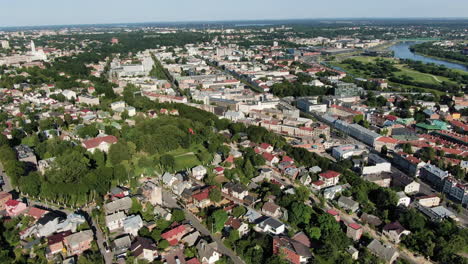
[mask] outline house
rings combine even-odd
[[[195,231],[191,233],[190,233],[183,237],[181,241],[189,247],[190,247],[194,246],[197,242],[201,235],[199,231]]]
[[[120,211],[113,214],[109,215],[108,214],[105,218],[106,226],[109,230],[111,232],[123,227],[123,222],[126,218],[126,216],[124,212]]]
[[[382,223],[382,222],[377,216],[365,213],[363,213],[360,218],[361,218],[362,222],[370,225],[376,227],[380,226]]]
[[[325,172],[319,174],[319,180],[324,182],[325,187],[329,187],[338,184],[339,180],[339,178],[341,174],[335,171],[329,170]]]
[[[92,153],[97,149],[107,153],[111,145],[117,143],[118,139],[114,136],[112,135],[108,135],[106,136],[102,136],[82,141],[82,146]]]
[[[305,233],[301,231],[301,232],[296,233],[293,237],[292,235],[292,239],[304,245],[308,248],[312,247],[312,244],[309,238]]]
[[[412,178],[402,174],[392,174],[392,185],[396,187],[400,187],[403,188],[404,193],[409,194],[414,194],[419,192],[420,188],[420,183],[419,183]]]
[[[131,246],[131,240],[129,235],[125,235],[125,236],[115,239],[112,243],[112,250],[114,254],[117,258],[121,256],[125,256],[127,251],[128,251]]]
[[[383,229],[383,234],[387,236],[390,240],[391,241],[395,243],[399,243],[401,239],[401,236],[405,235],[409,235],[411,233],[410,231],[405,229],[397,220],[396,222],[390,223],[384,226]]]
[[[130,234],[134,236],[136,236],[138,235],[138,231],[143,227],[143,221],[140,215],[131,215],[124,219],[122,223],[124,230],[124,232]]]
[[[37,236],[40,237],[46,237],[51,235],[56,232],[58,232],[59,224],[59,223],[63,221],[64,217],[54,212],[50,212],[46,214],[36,222]]]
[[[307,263],[312,256],[309,247],[303,244],[298,241],[292,239],[285,236],[274,236],[273,239],[273,254],[282,256],[291,263],[296,264]]]
[[[224,168],[222,167],[218,167],[220,166],[214,168],[214,173],[217,175],[223,175],[224,173]]]
[[[390,175],[386,173],[380,173],[378,174],[369,174],[364,176],[364,179],[377,185],[381,187],[386,188],[390,187],[391,182],[391,178],[392,179]]]
[[[273,146],[267,143],[261,143],[259,147],[262,152],[265,152],[270,153],[274,150]]]
[[[30,207],[28,211],[27,210],[26,215],[33,217],[36,220],[38,220],[47,213],[50,211],[45,210],[35,207]]]
[[[63,244],[65,237],[66,237],[72,234],[71,231],[64,231],[66,232],[61,232],[47,237],[47,242],[48,248],[47,246],[48,254],[52,255],[58,253],[65,251],[64,242]]]
[[[205,187],[207,188],[203,188],[198,191],[191,196],[193,205],[194,205],[199,208],[205,208],[211,205],[211,201],[209,197],[211,189],[213,189],[209,187]]]
[[[223,186],[221,190],[222,192],[223,193],[236,199],[243,200],[248,195],[248,191],[247,190],[242,184],[238,183],[228,182]]]
[[[14,148],[16,152],[18,160],[26,163],[32,164],[35,166],[37,166],[37,160],[36,155],[35,155],[33,150],[29,146],[21,144],[15,147]]]
[[[71,255],[79,255],[83,253],[85,251],[91,248],[91,243],[93,240],[93,232],[90,230],[84,230],[86,231],[81,231],[77,233],[72,234],[64,238],[64,245],[66,246],[68,254]]]
[[[273,166],[273,165],[278,163],[279,162],[279,158],[276,156],[270,153],[266,152],[265,151],[262,155],[268,165]]]
[[[355,247],[351,246],[350,246],[345,250],[352,256],[350,257],[354,260],[357,260],[359,256],[359,252]]]
[[[154,206],[163,204],[162,195],[162,188],[154,183],[150,181],[147,181],[139,190],[139,192]]]
[[[27,205],[26,204],[19,201],[10,199],[11,200],[6,201],[5,204],[5,209],[8,215],[8,216],[13,217],[17,216],[21,214],[26,211],[27,207]]]
[[[396,192],[398,201],[397,202],[397,206],[399,206],[401,205],[405,207],[408,207],[411,201],[411,199],[403,192]]]
[[[162,238],[167,240],[171,246],[177,245],[178,243],[182,238],[184,236],[189,232],[190,228],[189,226],[185,225],[180,225],[162,234],[161,235]]]
[[[354,213],[355,212],[359,209],[359,203],[357,202],[348,197],[342,196],[338,199],[338,204],[340,207],[350,211]]]
[[[202,239],[197,245],[196,247],[201,260],[201,263],[206,264],[213,264],[220,260],[221,254],[218,250],[218,246],[216,242],[208,243],[206,240]]]
[[[354,223],[350,223],[347,227],[347,234],[346,232],[347,237],[348,237],[354,240],[354,241],[358,241],[361,237],[363,233],[363,227],[358,224]]]
[[[375,239],[366,247],[370,250],[371,254],[372,253],[387,263],[393,263],[399,256],[399,254],[397,250],[393,247],[389,245],[385,245],[383,244],[379,241]]]
[[[261,232],[267,232],[272,234],[277,235],[281,234],[285,232],[285,225],[279,221],[273,218],[269,217],[268,217],[262,221],[258,224],[256,226],[257,230],[259,230]]]
[[[147,238],[140,237],[136,237],[134,241],[131,245],[130,248],[130,252],[131,250],[133,256],[140,260],[145,260],[149,262],[152,262],[157,256],[157,249],[152,240],[151,240]]]
[[[200,165],[197,166],[193,168],[192,169],[192,176],[196,179],[200,181],[204,178],[207,172],[207,170],[204,166]]]
[[[4,191],[0,192],[0,211],[5,210],[6,206],[5,207],[6,202],[12,199],[12,195],[10,193],[6,192],[2,192]]]
[[[165,186],[171,187],[178,179],[174,176],[176,175],[170,174],[172,173],[165,172],[162,177],[162,180]]]
[[[334,217],[337,222],[340,222],[340,215],[338,211],[333,209],[329,209],[328,211],[327,209],[327,213],[333,217]]]
[[[437,206],[439,205],[441,200],[438,196],[434,194],[435,195],[430,195],[418,197],[416,199],[419,204],[425,207],[432,207]]]
[[[249,232],[249,228],[247,224],[245,223],[244,223],[238,219],[233,217],[229,217],[226,223],[225,222],[225,227],[227,227],[227,229],[230,229],[238,231],[241,237],[245,235]]]
[[[128,212],[132,205],[132,199],[129,197],[125,197],[111,202],[104,205],[105,213],[107,214],[111,214],[120,211]]]
[[[324,186],[326,186],[324,181],[320,180],[316,181],[311,183],[311,187],[316,190],[320,190],[324,188],[326,187]]]
[[[280,206],[277,205],[272,202],[266,202],[262,207],[262,213],[268,216],[276,218],[280,218],[282,215],[281,209]]]
[[[261,219],[262,215],[254,210],[250,209],[248,209],[247,213],[242,217],[250,223],[255,223],[259,220]]]
[[[334,199],[336,195],[342,192],[344,188],[343,187],[342,185],[337,185],[325,189],[324,191],[323,189],[323,195],[325,199]]]

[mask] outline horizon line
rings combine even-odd
[[[289,18],[255,19],[225,20],[227,19],[219,20],[178,20],[156,21],[128,22],[116,22],[104,23],[64,24],[52,24],[32,25],[14,26],[16,25],[6,26],[0,26],[0,29],[25,28],[34,28],[57,27],[64,27],[89,26],[93,26],[122,25],[154,24],[200,24],[205,22],[208,23],[235,22],[251,22],[272,21],[270,22],[279,21],[288,21],[321,20],[331,21],[350,20],[409,20],[413,19],[426,20],[468,20],[468,17],[325,17],[321,18]]]

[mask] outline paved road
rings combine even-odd
[[[98,246],[101,253],[104,258],[106,264],[112,264],[114,256],[112,251],[107,252],[103,242],[107,241],[104,234],[97,223],[94,220],[91,216],[92,209],[88,208],[86,211],[88,215],[88,221],[91,225],[94,232],[95,233]]]
[[[4,185],[2,187],[3,191],[7,192],[11,192],[13,189],[9,178],[4,171],[3,166],[0,162],[0,176],[2,176],[4,183]]]
[[[219,252],[231,258],[232,261],[236,264],[246,264],[242,259],[238,257],[234,251],[224,245],[223,241],[218,237],[212,234],[208,228],[200,222],[197,217],[185,208],[179,206],[177,202],[173,197],[167,190],[163,190],[163,200],[166,205],[170,207],[177,208],[181,208],[185,213],[186,219],[192,223],[190,224],[202,234],[211,237],[211,239],[217,243]]]

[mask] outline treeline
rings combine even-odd
[[[461,45],[459,46],[461,47],[454,51],[452,50],[448,50],[444,47],[433,45],[435,43],[431,42],[423,42],[425,43],[416,44],[410,47],[411,51],[434,57],[438,57],[439,58],[452,60],[468,65],[468,56],[465,55],[461,53],[464,47],[465,46]]]
[[[468,84],[468,74],[463,74],[456,71],[450,69],[442,65],[439,65],[431,63],[424,63],[420,61],[408,60],[403,60],[404,63],[410,67],[410,68],[423,73],[427,73],[439,76],[447,77],[448,78],[455,82],[463,84]]]
[[[376,60],[375,63],[366,63],[352,59],[347,59],[342,61],[343,65],[344,64],[350,65],[352,68],[360,71],[367,76],[374,78],[386,78],[394,73],[399,71],[399,69],[395,67],[393,63],[387,60],[379,59]]]

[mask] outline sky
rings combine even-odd
[[[0,0],[0,27],[17,26],[61,25],[80,24],[132,23],[145,22],[212,21],[233,20],[297,19],[332,18],[401,18],[405,17],[416,18],[431,18],[468,17],[468,0],[325,0],[184,0],[43,0]]]

